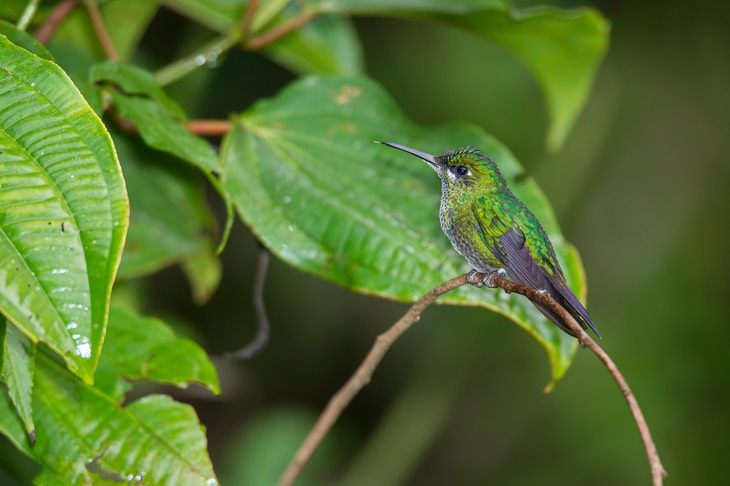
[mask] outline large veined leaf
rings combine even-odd
[[[111,140],[102,123],[66,75],[57,65],[13,44],[5,36],[0,36],[0,156],[0,311],[34,341],[43,341],[62,356],[71,370],[91,383],[104,337],[110,292],[119,262],[128,220],[128,205],[122,175]]]
[[[310,8],[325,12],[400,15],[434,20],[447,23],[474,33],[503,47],[520,59],[536,78],[545,95],[551,123],[547,139],[550,148],[555,149],[561,145],[584,104],[592,85],[595,74],[608,46],[608,23],[597,11],[587,8],[567,10],[540,7],[520,10],[513,8],[505,0],[421,0],[416,2],[408,0],[384,1],[358,0],[319,0]]]
[[[206,451],[207,440],[192,407],[175,402],[167,396],[150,396],[142,398],[123,408],[115,400],[81,381],[44,355],[39,354],[37,361],[34,400],[33,405],[35,417],[37,442],[30,452],[32,456],[44,469],[36,482],[43,484],[91,484],[106,480],[126,481],[136,484],[218,484]],[[28,452],[27,443],[17,436],[17,421],[10,417],[1,417],[0,429],[12,433],[11,440]]]
[[[276,255],[293,265],[355,290],[411,302],[438,284],[470,269],[453,249],[441,231],[438,219],[440,180],[426,164],[372,141],[390,139],[434,154],[467,144],[481,147],[497,161],[515,193],[533,210],[551,237],[571,287],[580,295],[585,295],[584,279],[577,252],[564,241],[548,202],[532,179],[523,177],[522,168],[509,151],[495,139],[474,126],[464,124],[425,128],[406,120],[392,100],[379,86],[364,78],[309,77],[294,83],[273,99],[262,101],[242,115],[223,144],[224,181],[243,219]],[[546,348],[553,367],[553,381],[562,377],[575,351],[575,341],[546,320],[526,299],[498,291],[463,287],[441,298],[442,302],[485,306],[511,318],[535,337]]]

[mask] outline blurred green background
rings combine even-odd
[[[431,23],[360,17],[355,23],[363,44],[368,73],[387,87],[409,116],[425,125],[458,119],[476,122],[509,146],[552,201],[566,236],[579,248],[588,275],[590,312],[605,337],[601,343],[624,372],[642,406],[672,484],[730,484],[730,416],[727,348],[730,338],[726,305],[730,195],[730,33],[727,8],[709,0],[689,3],[651,1],[552,2],[561,7],[588,5],[598,8],[612,23],[611,46],[586,108],[561,151],[547,154],[544,143],[547,121],[543,99],[528,72],[507,53],[473,36]],[[355,399],[308,468],[300,484],[389,485],[563,484],[578,485],[649,484],[649,470],[640,437],[622,396],[605,369],[591,353],[579,351],[572,368],[550,396],[541,393],[550,376],[547,359],[536,341],[506,319],[482,309],[434,307],[389,352],[369,386]],[[377,335],[398,318],[408,306],[352,293],[273,261],[266,289],[273,339],[261,356],[240,365],[218,360],[224,394],[216,399],[198,391],[164,390],[195,405],[207,430],[213,462],[223,484],[272,484],[323,406],[355,369]],[[239,224],[224,255],[224,283],[210,302],[200,308],[186,302],[189,289],[180,269],[169,269],[146,281],[146,311],[181,324],[215,356],[250,341],[256,326],[250,296],[257,254],[251,234]],[[260,55],[233,52],[214,70],[206,70],[170,87],[194,117],[223,117],[246,108],[254,99],[275,94],[292,76]],[[156,63],[192,49],[175,41],[185,37],[196,45],[206,34],[184,19],[164,10],[155,17],[139,58]],[[4,441],[3,466],[32,476],[33,466],[24,464]],[[217,94],[235,86],[236,99],[221,99]],[[185,96],[194,87],[205,86],[200,97]]]

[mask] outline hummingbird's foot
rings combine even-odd
[[[483,279],[478,277],[478,275],[483,275],[475,269],[472,269],[468,274],[466,278],[468,283],[472,285],[477,288],[480,288],[485,285]]]
[[[497,288],[498,286],[492,282],[492,279],[496,277],[503,277],[503,278],[507,276],[507,272],[503,268],[499,268],[490,272],[485,276],[483,281],[485,286],[488,288]]]
[[[482,273],[476,270],[472,270],[467,276],[467,281],[471,284],[478,288],[485,286],[488,288],[495,288],[498,286],[491,282],[494,277],[506,277],[507,273],[504,269],[500,268],[500,269],[493,270],[485,274]],[[485,275],[482,277],[480,276]]]

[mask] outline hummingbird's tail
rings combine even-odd
[[[548,277],[550,283],[546,289],[547,293],[571,314],[584,330],[589,326],[600,339],[602,334],[600,334],[587,311],[577,298],[564,282]],[[576,337],[564,321],[547,307],[540,303],[532,302],[538,310],[563,331],[572,336]]]
[[[601,336],[587,311],[568,286],[563,277],[562,273],[557,268],[555,272],[549,273],[535,261],[525,244],[524,236],[520,230],[512,228],[503,234],[499,240],[501,246],[492,250],[497,257],[501,256],[507,273],[516,282],[537,289],[542,289],[568,311],[585,330],[589,326],[600,339]],[[575,338],[575,335],[561,318],[545,306],[539,303],[532,302],[548,319],[565,332]]]

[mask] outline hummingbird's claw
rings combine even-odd
[[[496,277],[507,277],[507,272],[502,268],[500,268],[489,272],[484,278],[484,285],[489,288],[494,288],[499,287],[491,281]]]
[[[500,268],[500,269],[493,270],[485,274],[482,273],[476,270],[472,270],[467,276],[467,282],[478,288],[485,286],[488,288],[495,288],[498,286],[492,283],[492,279],[495,277],[506,277],[507,273],[504,269]]]
[[[469,272],[469,273],[466,278],[468,283],[472,285],[477,288],[482,288],[480,287],[484,286],[484,282],[482,278],[481,278],[477,276],[482,274],[475,269],[474,269]]]

